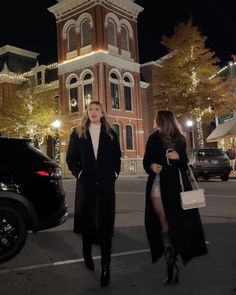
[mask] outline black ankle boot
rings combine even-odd
[[[167,277],[164,281],[163,284],[165,285],[169,285],[178,284],[179,282],[179,264],[178,259],[176,253],[173,252],[172,253],[170,249],[169,253],[165,253],[165,257],[167,266]]]
[[[91,255],[90,256],[88,255],[84,255],[84,261],[85,265],[90,271],[94,271],[95,268],[94,265],[93,259]]]
[[[94,271],[94,264],[93,259],[91,254],[92,252],[92,245],[89,239],[83,236],[83,254],[85,266],[91,271]]]
[[[102,269],[101,273],[100,282],[101,287],[105,287],[109,285],[110,281],[110,265],[108,264],[104,264],[103,266],[102,264]]]

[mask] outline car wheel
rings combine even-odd
[[[228,173],[227,175],[223,175],[220,177],[222,181],[228,181],[229,177]]]
[[[8,260],[12,258],[18,254],[24,245],[28,233],[26,223],[23,217],[13,208],[7,205],[0,205],[0,263]]]

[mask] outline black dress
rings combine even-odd
[[[163,255],[163,247],[161,239],[161,229],[159,220],[153,208],[150,195],[153,181],[155,177],[155,173],[150,169],[151,163],[157,163],[163,166],[160,176],[161,197],[167,220],[171,237],[177,251],[180,255],[184,264],[185,264],[194,257],[206,254],[207,251],[204,234],[198,209],[182,210],[180,202],[180,193],[181,189],[180,184],[178,168],[180,169],[182,176],[185,190],[191,190],[191,184],[187,175],[187,164],[186,143],[184,137],[180,138],[172,147],[179,153],[180,159],[173,162],[171,166],[167,165],[166,155],[166,148],[163,143],[158,130],[149,137],[146,147],[143,163],[145,171],[149,174],[146,187],[145,227],[151,251],[152,261],[155,262]]]

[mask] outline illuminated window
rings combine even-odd
[[[85,72],[82,76],[82,81],[83,93],[84,109],[89,104],[92,98],[93,90],[93,83],[94,79],[92,73],[90,72]]]
[[[121,108],[120,107],[119,96],[119,82],[118,77],[116,73],[111,73],[110,76],[110,82],[111,92],[111,96],[112,108],[117,109]]]
[[[78,90],[78,82],[77,78],[74,77],[70,79],[69,86],[69,93],[70,105],[70,109],[71,113],[77,112],[79,111],[79,107]]]

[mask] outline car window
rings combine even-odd
[[[199,150],[198,155],[198,156],[203,157],[208,157],[221,156],[225,156],[224,152],[222,150],[218,149],[205,149],[203,150]]]

